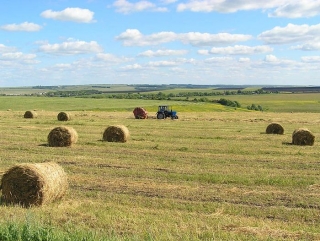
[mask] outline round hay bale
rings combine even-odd
[[[146,110],[144,108],[140,107],[136,107],[133,111],[133,113],[136,119],[146,119],[148,118],[148,114]]]
[[[48,143],[50,147],[67,147],[77,142],[78,136],[77,132],[71,127],[65,127],[61,126],[63,127],[57,127],[51,130],[47,137]]]
[[[61,112],[57,115],[57,119],[60,121],[67,121],[71,120],[71,118],[70,114],[69,114],[65,112]]]
[[[266,129],[266,134],[284,134],[284,129],[280,124],[276,123],[272,123],[268,125]]]
[[[23,206],[23,207],[38,206],[46,204],[62,198],[65,194],[68,188],[67,176],[62,167],[54,162],[49,162],[45,163],[39,163],[33,164],[29,163],[19,164],[12,167],[3,175],[1,180],[2,194],[2,201],[7,204],[17,204]]]
[[[129,131],[127,127],[123,125],[116,125],[114,126],[110,126],[106,128],[103,134],[103,139],[104,141],[113,142],[125,142],[129,139],[130,135]]]
[[[37,113],[33,111],[26,111],[24,115],[24,118],[36,118],[37,117]]]
[[[314,144],[315,138],[315,137],[308,129],[304,128],[299,128],[294,131],[292,135],[292,144],[297,145],[308,145],[312,146]]]

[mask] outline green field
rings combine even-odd
[[[67,173],[69,181],[69,191],[63,199],[45,206],[28,208],[0,205],[0,240],[320,240],[320,181],[319,177],[320,129],[320,94],[286,95],[227,96],[244,104],[254,103],[268,106],[268,111],[263,112],[227,107],[216,104],[175,101],[120,100],[112,99],[23,97],[0,96],[0,175],[17,163],[33,163],[53,161],[59,163]],[[79,140],[73,147],[57,148],[46,146],[48,134],[52,128],[62,125],[71,126],[78,132]],[[102,135],[106,126],[120,124],[128,127],[131,137],[127,143],[102,142]],[[316,139],[314,146],[295,146],[290,144],[292,132],[298,127],[306,127],[315,135]],[[178,113],[179,120],[155,120],[155,113],[159,104],[171,104]],[[266,127],[272,122],[281,123],[285,130],[284,135],[265,135]],[[135,120],[132,111],[135,106],[145,106],[151,117],[145,120]],[[68,111],[72,117],[71,121],[60,123],[56,115],[61,111]],[[33,119],[23,119],[25,110],[36,110],[38,117]]]

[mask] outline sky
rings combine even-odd
[[[209,85],[287,85],[320,86],[320,0],[153,0],[34,0],[30,1],[12,0],[2,0],[0,7],[0,87],[105,84],[186,84]]]

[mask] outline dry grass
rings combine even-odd
[[[139,121],[135,120],[131,109],[126,112],[105,112],[75,111],[70,114],[76,118],[71,122],[81,137],[73,148],[48,148],[43,145],[47,140],[47,133],[56,122],[56,112],[43,111],[36,122],[31,123],[20,118],[21,112],[10,111],[0,115],[2,137],[0,141],[0,173],[4,172],[14,164],[28,161],[37,163],[49,160],[57,162],[67,173],[70,186],[68,194],[60,201],[37,208],[26,210],[15,207],[0,206],[2,217],[1,224],[7,220],[23,222],[31,211],[33,219],[40,222],[52,224],[55,229],[68,230],[70,224],[80,230],[89,230],[118,237],[114,240],[286,240],[320,240],[319,174],[320,170],[319,160],[320,145],[316,142],[311,146],[302,146],[290,145],[293,131],[301,125],[313,131],[315,137],[319,138],[320,128],[320,119],[318,114],[308,113],[222,113],[179,113],[180,120],[165,120],[160,122],[154,119]],[[105,129],[106,121],[109,126],[121,123],[130,130],[130,141],[120,144],[111,142],[106,145],[101,139],[101,130]],[[280,123],[287,128],[283,135],[267,135],[260,132],[270,123]]]

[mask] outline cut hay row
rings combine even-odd
[[[16,204],[25,207],[44,205],[62,198],[65,194],[67,192],[68,186],[67,176],[62,167],[60,167],[57,163],[51,162],[46,163],[39,163],[31,164],[29,163],[19,164],[12,167],[3,175],[1,180],[2,196],[2,201],[7,204]]]

